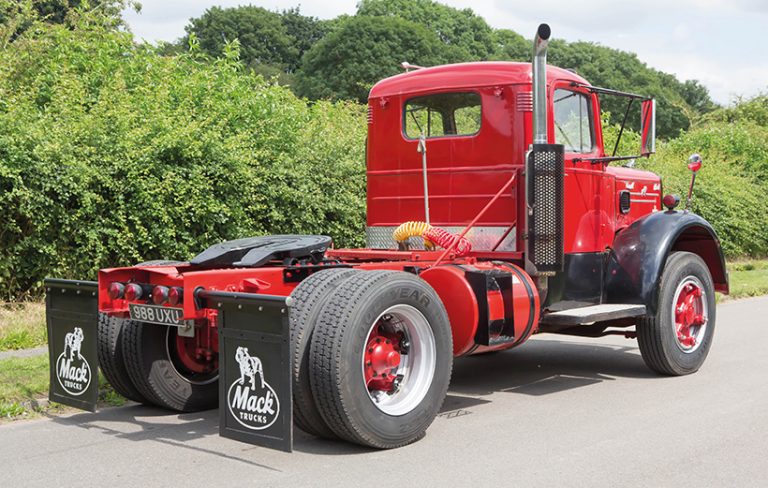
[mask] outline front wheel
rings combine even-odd
[[[715,316],[716,312],[714,286],[709,270],[703,260],[697,255],[687,252],[675,252],[669,256],[662,275],[657,310],[654,315],[643,318],[638,325],[638,342],[643,359],[649,368],[662,374],[677,376],[695,372],[702,366],[710,349],[715,327]]]
[[[408,444],[421,438],[438,413],[447,392],[452,368],[452,337],[447,313],[436,292],[424,281],[408,273],[385,271],[366,271],[351,276],[335,289],[317,322],[310,348],[310,383],[320,414],[337,436],[362,445],[380,448],[393,448]]]

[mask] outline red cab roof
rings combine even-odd
[[[374,85],[369,94],[369,98],[375,98],[422,91],[447,90],[467,88],[483,86],[531,83],[531,64],[519,62],[472,62],[444,65],[419,69],[393,76],[380,81]],[[547,79],[563,79],[588,84],[586,80],[571,71],[547,65]]]

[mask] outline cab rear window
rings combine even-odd
[[[409,138],[416,139],[423,135],[428,138],[452,136],[470,136],[478,133],[481,125],[481,98],[479,94],[471,92],[462,92],[458,93],[443,93],[418,97],[407,100],[405,104],[403,126],[405,135]]]

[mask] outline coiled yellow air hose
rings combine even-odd
[[[432,228],[431,225],[425,222],[419,221],[408,221],[398,226],[393,232],[393,239],[400,244],[404,243],[411,237],[422,237],[424,241],[424,245],[426,249],[434,249],[434,244],[430,241],[422,236]]]

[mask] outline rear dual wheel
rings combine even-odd
[[[124,362],[123,349],[124,328],[130,324],[130,320],[122,318],[109,316],[103,313],[99,313],[98,320],[98,357],[99,365],[105,377],[114,390],[119,394],[128,399],[140,403],[148,403],[148,399],[135,387]]]
[[[316,323],[326,302],[338,285],[351,276],[362,271],[351,269],[330,269],[317,272],[302,281],[294,290],[291,295],[294,301],[290,315],[290,330],[293,366],[292,374],[293,382],[293,406],[294,422],[297,427],[310,434],[326,438],[337,438],[336,434],[328,427],[318,410],[310,387],[310,345]]]
[[[310,385],[317,408],[326,425],[339,437],[355,443],[378,448],[393,448],[408,444],[421,438],[438,413],[447,392],[452,368],[452,336],[446,310],[436,293],[427,283],[408,273],[387,271],[370,271],[353,274],[337,286],[322,309],[315,325],[310,348]]]
[[[167,409],[186,412],[198,411],[215,408],[218,402],[218,354],[202,352],[193,338],[178,336],[177,328],[137,322],[132,322],[123,328],[124,338],[122,342],[125,366],[133,385],[148,402]]]
[[[214,353],[202,354],[194,338],[179,336],[175,327],[145,323],[99,314],[99,362],[102,372],[115,391],[130,400],[178,411],[195,411],[215,408],[217,404],[218,359]]]
[[[194,338],[178,336],[176,327],[142,323],[127,319],[99,314],[99,337],[98,358],[103,374],[116,392],[131,400],[179,411],[194,411],[215,408],[217,404],[218,365],[216,356],[212,351],[207,354],[199,348]],[[164,266],[183,264],[179,261],[157,260],[137,264],[137,266]]]

